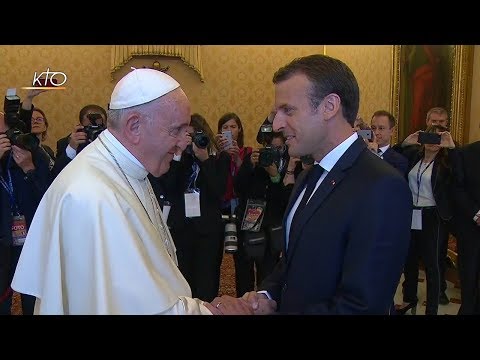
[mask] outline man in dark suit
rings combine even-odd
[[[276,72],[273,79],[275,86],[275,106],[274,131],[282,131],[287,140],[290,156],[312,155],[316,161],[311,171],[303,171],[296,183],[284,219],[286,252],[272,274],[261,285],[259,292],[249,292],[243,296],[253,307],[258,315],[272,312],[306,314],[389,314],[409,246],[412,208],[412,197],[407,183],[401,174],[370,151],[354,131],[353,126],[359,106],[359,88],[353,73],[342,61],[323,55],[311,55],[293,61]]]
[[[371,120],[371,128],[374,135],[374,141],[370,142],[367,144],[370,150],[371,150],[381,158],[398,170],[403,176],[406,176],[408,165],[408,161],[406,157],[395,151],[390,146],[391,138],[396,125],[396,120],[392,114],[384,110],[379,110],[374,113]]]
[[[98,115],[94,120],[96,125],[100,125],[103,129],[106,125],[107,114],[104,108],[95,104],[89,104],[82,108],[79,113],[79,124],[74,127],[72,133],[63,138],[59,139],[57,143],[56,159],[50,175],[52,182],[64,167],[65,168],[70,162],[87,144],[88,138],[86,133],[80,130],[89,125],[93,125],[89,117],[93,114],[101,114],[101,119]]]
[[[480,157],[480,140],[464,147],[460,152],[459,158],[459,166],[457,169],[457,181],[454,199],[457,209],[457,219],[458,261],[461,286],[461,295],[462,303],[458,313],[462,315],[471,314],[480,314],[480,240],[480,171],[476,163]]]

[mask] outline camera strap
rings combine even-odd
[[[13,156],[11,151],[8,159],[7,162],[6,170],[7,176],[7,180],[2,176],[4,175],[0,175],[0,183],[8,194],[11,211],[16,215],[20,215],[17,204],[15,200],[13,183],[12,180],[11,176],[10,167],[12,156]]]
[[[192,174],[190,175],[189,182],[187,188],[187,190],[194,190],[198,191],[198,189],[196,185],[196,182],[200,171],[200,167],[196,161],[194,161],[192,165]]]

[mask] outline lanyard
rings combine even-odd
[[[195,162],[193,162],[192,167],[192,173],[190,176],[188,185],[187,189],[190,190],[198,190],[196,186],[196,183],[200,169],[199,165]],[[193,184],[193,188],[192,186]]]
[[[417,173],[417,188],[416,201],[416,205],[418,205],[419,196],[421,181],[422,177],[425,172],[430,166],[434,161],[436,159],[434,159],[428,163],[428,164],[422,172],[420,173],[421,166],[424,158],[423,157],[419,163],[419,165]]]
[[[9,158],[8,158],[6,170],[7,174],[7,180],[2,176],[4,175],[0,175],[0,183],[4,188],[8,194],[10,206],[12,211],[13,211],[17,214],[15,215],[20,215],[19,212],[17,204],[15,200],[13,183],[12,180],[11,176],[10,167],[12,156],[12,152],[10,152]]]

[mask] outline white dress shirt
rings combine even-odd
[[[324,170],[324,171],[317,183],[315,188],[307,202],[311,199],[314,194],[323,180],[328,174],[341,157],[347,150],[358,138],[357,132],[353,133],[353,134],[332,150],[319,162],[316,161],[315,164],[319,164]],[[304,194],[306,189],[304,188],[296,200],[287,218],[286,223],[286,248],[288,248],[288,243],[291,224],[293,217],[298,206]]]

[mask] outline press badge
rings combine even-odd
[[[193,192],[187,192],[184,194],[185,198],[185,216],[188,217],[197,217],[201,216],[200,209],[200,193],[196,191],[191,191]]]
[[[414,209],[412,215],[412,220],[411,229],[414,230],[422,230],[422,210],[420,209]]]
[[[20,246],[24,245],[27,234],[27,226],[26,222],[25,217],[24,215],[13,216],[12,230],[12,234],[13,246]]]

